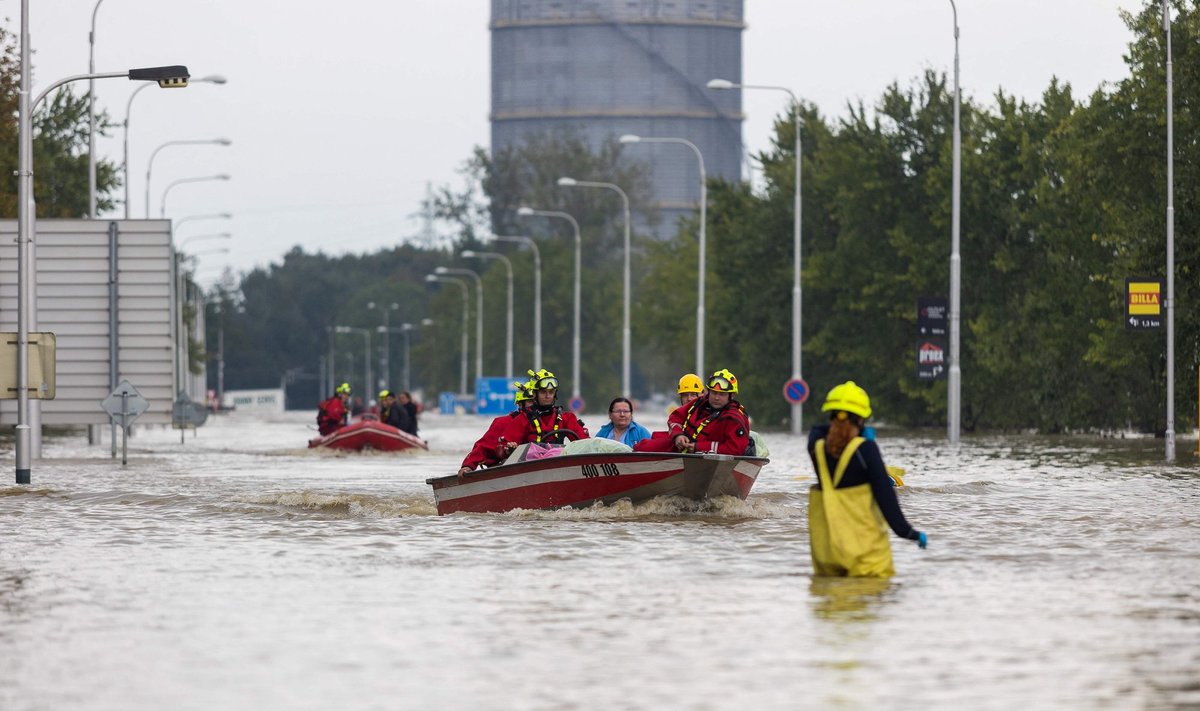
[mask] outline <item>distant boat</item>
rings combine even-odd
[[[432,486],[438,513],[442,515],[458,512],[501,512],[519,508],[530,509],[585,508],[597,502],[611,504],[624,498],[636,503],[660,496],[676,496],[694,500],[702,500],[720,496],[732,496],[745,500],[761,468],[770,461],[766,458],[708,454],[683,454],[628,452],[564,454],[520,461],[471,472],[460,478],[456,475],[427,479],[426,483]],[[519,447],[509,459],[521,459],[524,451]]]
[[[384,451],[399,451],[416,448],[428,451],[428,444],[419,438],[392,426],[373,419],[362,419],[326,435],[309,440],[309,448],[321,447],[335,449],[357,451],[366,449]]]

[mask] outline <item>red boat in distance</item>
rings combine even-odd
[[[327,435],[311,439],[308,444],[309,448],[320,447],[352,451],[370,450],[387,451],[401,451],[414,448],[428,450],[428,445],[424,440],[396,428],[373,419],[362,419],[339,429]]]

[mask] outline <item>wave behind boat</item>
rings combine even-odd
[[[722,496],[700,501],[679,497],[658,497],[636,504],[625,498],[610,505],[597,503],[590,507],[578,509],[568,507],[552,510],[517,509],[499,514],[469,514],[478,516],[487,515],[542,520],[559,519],[582,520],[627,520],[631,519],[651,521],[702,520],[721,522],[783,518],[794,515],[794,510],[773,497],[753,497],[744,501],[732,496]]]
[[[308,491],[295,491],[237,498],[238,503],[264,507],[275,512],[285,511],[313,513],[333,518],[378,519],[420,516],[436,516],[437,512],[433,500],[425,496],[378,496],[365,494],[335,493]]]

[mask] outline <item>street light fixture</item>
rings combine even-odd
[[[388,330],[389,312],[399,310],[399,304],[394,302],[385,308],[381,304],[379,308],[383,317],[382,333],[384,333],[384,348],[381,359],[381,372],[380,387],[390,387],[391,382],[390,373],[390,339],[387,334]],[[377,306],[375,302],[371,301],[366,304],[367,310],[374,310]]]
[[[371,358],[370,330],[366,329],[346,326],[335,326],[334,331],[337,333],[361,333],[364,337],[365,342],[364,363],[365,391],[368,402],[372,391],[371,383],[372,381]]]
[[[143,84],[132,92],[127,102],[126,113],[126,118],[124,122],[124,132],[123,167],[125,187],[125,219],[131,219],[130,206],[131,200],[129,166],[129,126],[133,99],[144,89],[152,85]],[[189,81],[193,83],[209,83],[223,85],[227,81],[225,77],[218,75],[212,75]]]
[[[456,284],[462,289],[463,301],[463,314],[461,356],[461,383],[459,392],[465,394],[467,390],[468,364],[469,303],[469,291],[466,282],[460,279],[429,274],[425,278],[426,282],[431,283],[439,282]]]
[[[1174,244],[1174,201],[1173,190],[1174,176],[1173,157],[1174,145],[1173,122],[1173,69],[1171,35],[1171,17],[1167,0],[1162,0],[1162,19],[1166,42],[1167,168],[1166,257],[1166,296],[1165,305],[1167,325],[1166,336],[1167,407],[1165,437],[1165,459],[1170,462],[1175,461],[1175,417],[1174,398],[1175,394],[1174,379],[1175,375],[1174,294],[1175,251]]]
[[[191,236],[183,240],[178,244],[177,249],[181,249],[187,244],[191,242],[218,239],[231,239],[233,234],[226,232],[224,233],[214,233]]]
[[[570,222],[574,230],[575,250],[574,262],[575,272],[574,295],[573,356],[573,364],[572,401],[581,401],[580,369],[581,347],[580,315],[581,307],[581,238],[579,226],[577,220],[567,212],[537,210],[526,206],[518,207],[517,215],[523,217],[537,216],[562,218]]]
[[[449,268],[441,266],[435,268],[435,275],[454,275],[470,277],[474,281],[477,293],[476,324],[476,378],[480,380],[483,376],[482,365],[483,303],[483,288],[482,281],[479,275],[473,271],[465,269]]]
[[[33,224],[36,214],[33,190],[33,149],[32,112],[49,92],[67,83],[85,79],[120,78],[157,81],[162,87],[182,87],[187,85],[188,71],[184,66],[158,67],[107,73],[94,73],[72,76],[56,81],[30,101],[31,85],[31,51],[29,31],[29,0],[21,0],[20,39],[20,77],[18,97],[18,217],[17,312],[18,330],[16,342],[17,354],[17,417],[15,451],[15,479],[17,484],[31,483],[31,461],[35,444],[40,456],[40,407],[31,407],[27,385],[29,373],[28,350],[30,329],[36,329],[36,307],[34,300],[36,269],[33,247]]]
[[[715,90],[747,89],[758,90],[769,90],[785,92],[791,99],[794,113],[795,151],[795,175],[793,234],[793,250],[794,254],[793,279],[792,368],[792,380],[802,380],[802,295],[801,280],[802,258],[801,228],[802,220],[802,174],[801,105],[792,90],[779,86],[738,84],[725,79],[715,78],[706,83],[707,88]],[[802,417],[803,409],[802,404],[792,404],[791,421],[791,433],[797,437],[803,433]]]
[[[706,266],[707,180],[703,156],[699,148],[692,142],[686,139],[671,137],[644,137],[626,133],[619,138],[621,144],[654,143],[675,144],[687,146],[693,151],[698,161],[701,193],[700,198],[699,253],[698,274],[698,296],[696,320],[696,373],[703,377],[706,372],[704,368],[705,352],[705,288]]]
[[[478,252],[471,250],[465,250],[461,252],[461,256],[467,258],[495,259],[502,261],[505,265],[507,274],[506,351],[506,379],[511,380],[513,376],[513,271],[511,261],[504,255],[494,252]]]
[[[624,295],[622,349],[622,393],[626,398],[631,396],[631,310],[630,225],[630,206],[627,194],[616,184],[604,182],[582,181],[567,177],[560,177],[556,184],[561,187],[585,187],[609,189],[618,193],[622,199],[624,207],[624,262],[623,273]]]
[[[534,257],[534,369],[539,371],[542,367],[542,315],[541,292],[541,265],[540,250],[535,240],[525,236],[493,236],[493,240],[529,245]]]
[[[178,179],[170,183],[163,192],[160,204],[160,217],[165,218],[165,209],[167,197],[172,188],[178,185],[188,183],[212,181],[229,181],[231,177],[227,174],[218,174],[216,175]]]
[[[213,145],[228,146],[232,143],[230,139],[226,138],[217,138],[215,139],[201,139],[175,140],[166,142],[157,147],[151,154],[148,164],[146,176],[145,201],[145,217],[149,220],[150,210],[150,197],[152,166],[155,158],[160,151],[170,146],[185,145]]]
[[[187,216],[173,220],[173,231],[178,232],[181,226],[186,223],[192,221],[216,219],[232,219],[233,214],[226,212],[224,213],[193,215]]]

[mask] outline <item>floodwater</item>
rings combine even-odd
[[[290,413],[267,422],[236,414],[218,417],[181,445],[178,431],[145,428],[131,440],[129,467],[79,438],[48,438],[30,486],[0,485],[0,709],[798,709],[1200,708],[1200,480],[1194,440],[1180,440],[1178,466],[1164,465],[1161,439],[1101,440],[1012,436],[972,438],[952,449],[939,433],[880,433],[885,459],[908,470],[900,500],[910,521],[929,533],[929,549],[893,539],[897,576],[891,582],[813,579],[809,560],[805,492],[813,474],[798,440],[767,434],[772,456],[749,499],[692,510],[665,502],[584,510],[437,516],[426,478],[451,473],[486,422],[473,417],[423,417],[430,453],[335,455],[306,450],[311,413]],[[4,477],[13,481],[11,442]]]

